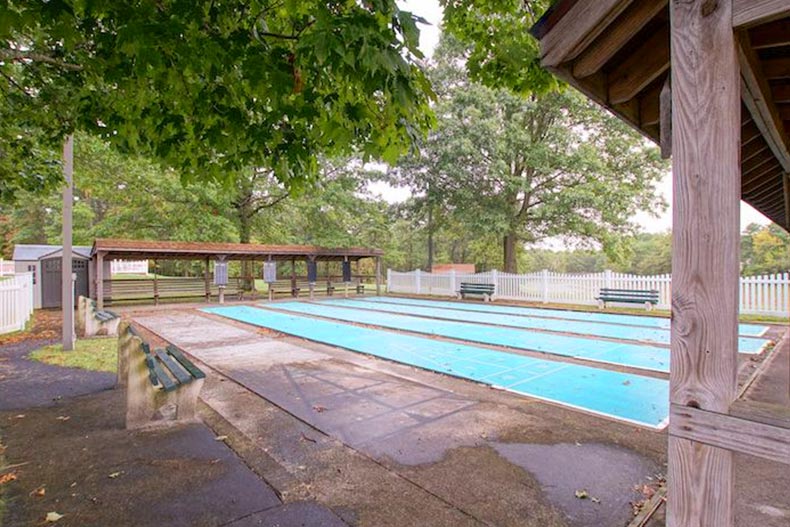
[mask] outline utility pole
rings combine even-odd
[[[62,252],[61,270],[62,274],[62,292],[61,296],[63,317],[62,332],[62,345],[64,351],[72,351],[75,346],[74,313],[74,289],[72,263],[72,219],[73,197],[73,135],[69,134],[64,141],[63,153],[64,177],[66,183],[63,190]]]

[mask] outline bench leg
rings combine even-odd
[[[646,311],[652,311],[653,307],[653,305],[651,302],[647,301],[645,304]]]
[[[600,310],[604,310],[606,308],[606,304],[605,301],[599,299],[598,302],[598,307]]]

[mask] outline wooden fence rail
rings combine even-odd
[[[547,271],[527,274],[510,274],[494,270],[482,273],[466,274],[453,272],[432,274],[419,270],[408,272],[398,272],[389,270],[387,276],[387,291],[394,293],[431,295],[436,296],[456,296],[461,282],[495,283],[497,299],[566,304],[595,305],[600,288],[637,289],[653,289],[659,292],[658,309],[669,309],[671,301],[671,275],[644,276],[606,271],[599,273],[575,274],[556,273]],[[757,314],[773,316],[790,316],[790,272],[768,275],[742,277],[740,283],[740,312],[744,314]]]

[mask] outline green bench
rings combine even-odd
[[[596,300],[598,300],[599,308],[604,309],[608,302],[631,303],[644,305],[648,311],[652,310],[653,306],[657,305],[659,300],[659,291],[655,290],[638,290],[628,289],[602,288]]]
[[[471,283],[461,282],[458,294],[458,299],[465,299],[467,295],[477,296],[481,296],[485,302],[489,302],[493,300],[495,295],[495,284],[483,283]]]
[[[170,345],[164,348],[151,349],[150,345],[144,341],[130,324],[119,337],[119,385],[126,386],[127,409],[126,418],[127,428],[138,428],[166,421],[194,419],[197,405],[197,399],[206,374],[183,354],[177,347]]]
[[[145,354],[145,361],[149,371],[149,379],[154,387],[160,386],[166,392],[172,391],[197,379],[204,379],[206,375],[177,349],[171,345],[164,349],[157,349],[151,350],[147,343],[143,343],[143,350]]]

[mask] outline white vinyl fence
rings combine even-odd
[[[0,334],[20,330],[24,328],[33,311],[33,292],[32,273],[26,273],[0,278]]]
[[[595,305],[600,288],[639,289],[653,289],[659,292],[658,309],[669,309],[671,300],[671,275],[643,276],[619,273],[610,271],[586,274],[565,274],[546,271],[527,274],[510,274],[493,270],[488,272],[473,274],[450,273],[433,274],[418,270],[410,272],[397,272],[388,270],[387,281],[387,291],[392,293],[417,294],[440,296],[455,296],[462,282],[495,284],[496,297],[500,299],[547,303]],[[759,314],[775,316],[790,316],[790,274],[783,273],[774,275],[742,277],[740,291],[740,312],[746,314]]]

